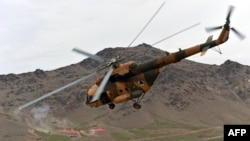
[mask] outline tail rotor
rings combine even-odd
[[[229,6],[228,12],[226,17],[226,21],[225,25],[213,27],[205,28],[206,31],[209,32],[221,29],[225,26],[228,26],[237,36],[240,40],[244,40],[246,37],[246,36],[234,28],[230,28],[230,20],[232,13],[233,12],[235,7],[233,6]]]

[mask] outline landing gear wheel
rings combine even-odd
[[[110,109],[114,109],[115,108],[115,104],[111,103],[110,102],[109,107]]]
[[[141,105],[137,103],[134,103],[133,106],[135,109],[140,109],[141,107]]]

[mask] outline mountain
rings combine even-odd
[[[88,58],[81,62],[51,71],[45,71],[38,69],[33,72],[18,74],[0,75],[0,90],[1,114],[7,116],[0,116],[2,120],[10,122],[13,127],[18,126],[21,122],[26,129],[21,132],[26,132],[38,115],[42,122],[46,119],[46,123],[53,127],[53,131],[59,128],[65,118],[70,124],[65,125],[65,128],[69,127],[81,129],[87,129],[97,127],[105,128],[106,132],[95,137],[85,137],[89,140],[134,140],[138,139],[145,140],[163,140],[177,138],[181,140],[210,139],[222,139],[223,124],[246,124],[250,122],[250,67],[233,61],[228,60],[221,65],[211,65],[203,64],[187,60],[183,60],[177,63],[166,66],[150,90],[145,96],[142,101],[142,107],[139,111],[132,108],[133,101],[117,105],[115,109],[111,110],[106,106],[98,108],[91,108],[85,105],[86,95],[88,88],[94,84],[97,77],[103,75],[105,71],[99,72],[99,74],[76,86],[69,88],[34,105],[16,114],[16,108],[21,105],[81,77],[96,70],[104,65]],[[135,47],[127,48],[118,47],[116,48],[107,48],[97,53],[97,55],[108,58],[118,55],[124,58],[123,62],[133,60],[138,63],[150,60],[156,57],[165,55],[164,51],[157,49],[146,44],[142,44]],[[41,138],[33,137],[30,133],[28,138],[47,140],[52,136],[38,133]],[[16,133],[10,133],[3,135],[3,139],[16,137]],[[64,140],[81,140],[78,138],[67,138]],[[46,118],[41,118],[46,112]],[[205,137],[201,135],[206,131]],[[22,137],[27,136],[22,133]]]

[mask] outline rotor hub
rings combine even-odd
[[[112,65],[117,66],[115,64],[120,60],[120,56],[115,56],[117,57],[113,57],[112,59],[109,59],[111,60],[107,62],[106,65],[108,67]]]

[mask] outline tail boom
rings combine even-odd
[[[179,62],[179,61],[188,57],[209,49],[219,45],[227,41],[229,37],[229,34],[230,28],[228,24],[225,24],[217,40],[207,40],[205,43],[188,48],[183,50],[179,49],[179,51],[172,53],[165,55],[167,56],[160,57],[150,61],[140,64],[138,64],[135,68],[131,69],[131,71],[133,74],[137,74],[142,73],[149,70],[157,68],[160,68],[169,64]]]

